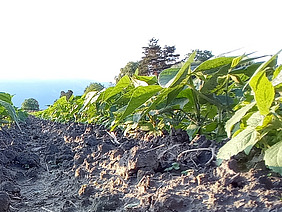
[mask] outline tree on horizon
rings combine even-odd
[[[153,39],[150,39],[147,47],[142,47],[144,51],[143,52],[144,56],[143,56],[139,66],[138,68],[139,70],[139,75],[159,75],[159,73],[165,69],[169,68],[177,63],[180,55],[179,54],[175,54],[175,50],[176,50],[175,46],[169,46],[165,45],[163,49],[158,43],[159,40],[155,38],[151,38]]]

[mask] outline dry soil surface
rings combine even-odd
[[[225,161],[220,167],[216,167],[214,155],[218,149],[218,145],[202,136],[198,136],[191,141],[186,133],[182,131],[177,131],[172,134],[146,140],[127,138],[118,133],[114,134],[107,132],[103,127],[76,123],[62,124],[30,117],[25,122],[20,124],[21,130],[15,126],[5,127],[0,130],[0,212],[83,212],[124,211],[139,212],[152,211],[156,212],[221,211],[282,211],[282,182],[281,177],[271,172],[261,165],[243,172],[247,165],[243,160],[234,158],[229,161]]]

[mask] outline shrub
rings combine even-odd
[[[25,99],[21,106],[22,109],[28,111],[38,111],[39,109],[39,104],[37,100],[33,98],[28,98],[30,99]]]

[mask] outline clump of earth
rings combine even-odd
[[[20,130],[17,126],[3,127],[0,131],[0,212],[101,212],[105,211],[134,212],[151,212],[228,211],[282,211],[282,179],[280,175],[273,173],[260,163],[250,168],[242,157],[235,157],[228,161],[224,161],[220,167],[215,165],[215,155],[219,149],[219,144],[200,135],[191,140],[185,131],[178,130],[160,137],[141,139],[125,137],[120,133],[111,133],[102,127],[88,124],[72,123],[63,124],[40,119],[30,116],[24,123],[20,123]]]

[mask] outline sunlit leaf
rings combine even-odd
[[[231,135],[231,131],[234,125],[240,121],[245,115],[255,104],[255,102],[252,103],[247,105],[243,107],[237,111],[235,113],[226,123],[225,126],[225,130],[227,134],[227,135],[230,139]]]
[[[180,69],[178,68],[169,68],[171,69],[166,69],[160,73],[158,80],[160,86],[164,87],[162,88],[166,88],[170,87],[173,82],[175,77]]]
[[[133,93],[129,102],[125,110],[122,115],[121,115],[117,121],[119,121],[123,119],[144,103],[159,91],[162,89],[160,86],[156,85],[152,85],[148,86],[141,86],[137,87]]]
[[[237,57],[232,60],[231,67],[232,68],[236,67],[245,56],[243,55],[238,57]]]
[[[282,174],[282,141],[280,141],[265,151],[264,160],[266,165],[271,169],[276,172],[280,173],[281,176]]]
[[[104,101],[106,101],[113,96],[119,93],[125,89],[129,86],[133,84],[132,83],[130,79],[126,74],[125,76],[121,78],[114,88],[111,89],[111,92],[105,94],[104,99]]]
[[[250,85],[255,94],[255,99],[257,103],[257,106],[259,110],[262,115],[267,115],[274,99],[275,93],[274,88],[272,84],[268,79],[266,76],[265,72],[259,72],[256,76],[252,77],[252,80],[250,81]]]
[[[230,159],[233,155],[237,155],[239,152],[244,151],[245,151],[246,154],[249,154],[250,151],[253,146],[257,143],[258,139],[258,134],[254,127],[248,127],[242,131],[235,137],[234,137],[229,141],[222,147],[219,150],[218,155],[217,153],[217,158],[222,160],[226,160]]]
[[[218,68],[226,65],[232,63],[232,62],[235,57],[218,57],[220,58],[211,59],[204,62],[197,67],[194,71],[194,72],[198,72],[212,69]]]

